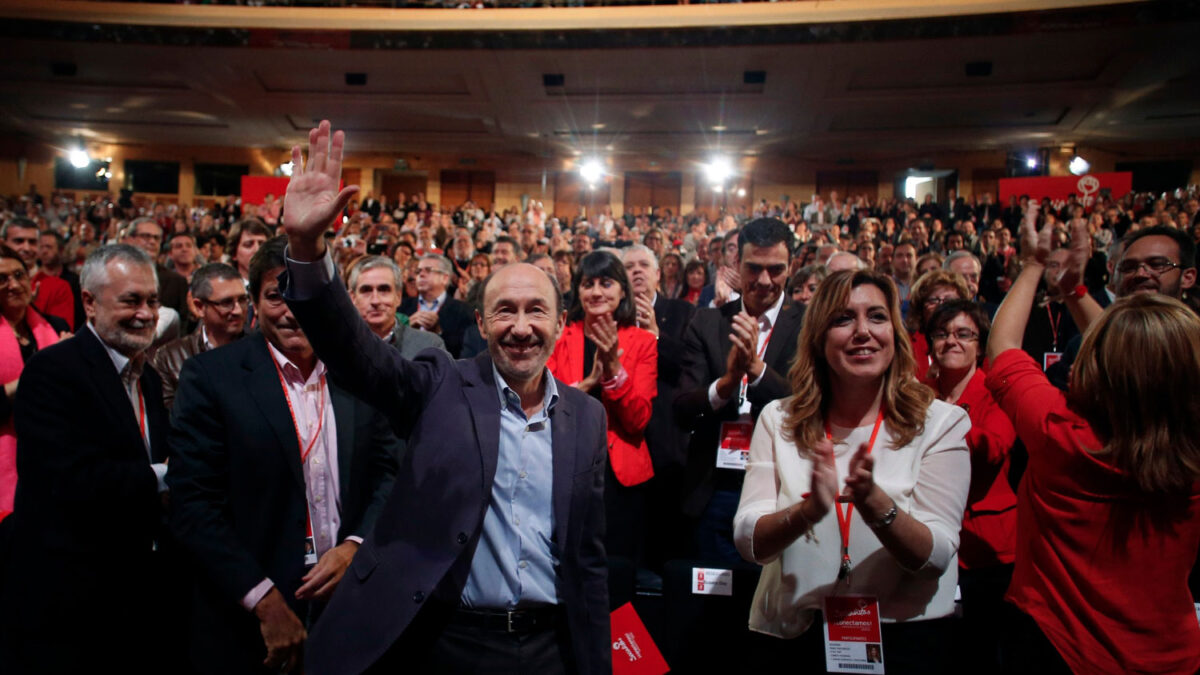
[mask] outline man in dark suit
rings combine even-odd
[[[338,190],[344,136],[324,122],[310,133],[309,166],[296,171],[288,188],[285,226],[289,239],[288,273],[284,279],[289,305],[331,373],[353,384],[353,391],[388,414],[395,428],[409,436],[409,451],[402,462],[392,496],[313,632],[305,661],[308,673],[360,673],[375,664],[379,672],[469,672],[485,666],[502,671],[593,674],[610,672],[611,651],[605,558],[603,488],[606,455],[605,414],[600,403],[549,375],[545,364],[566,321],[552,278],[531,265],[511,264],[492,276],[483,288],[479,327],[488,341],[488,352],[472,360],[455,361],[434,349],[409,362],[375,336],[358,315],[337,278],[322,235],[358,188]],[[292,149],[297,168],[302,166],[299,147]]]
[[[452,297],[448,291],[449,283],[453,275],[453,268],[448,258],[438,254],[425,254],[419,259],[417,271],[417,297],[403,299],[399,311],[409,317],[409,324],[415,328],[432,332],[441,336],[450,354],[456,359],[460,356],[465,332],[474,321],[474,315],[469,305]]]
[[[163,582],[162,513],[168,422],[158,375],[145,364],[145,352],[154,339],[158,302],[153,262],[141,249],[118,244],[96,250],[85,262],[81,276],[83,300],[88,323],[75,337],[38,352],[24,368],[14,410],[19,478],[14,507],[12,548],[7,567],[0,572],[0,664],[5,672],[85,672],[104,664],[117,664],[130,673],[175,667],[167,662],[168,628],[173,617]]]
[[[739,270],[742,283],[741,298],[714,309],[699,309],[685,333],[681,385],[674,407],[678,423],[691,432],[684,481],[683,512],[696,520],[696,550],[700,558],[732,565],[742,563],[732,541],[732,524],[745,471],[744,460],[752,427],[765,404],[792,393],[787,378],[803,316],[803,308],[790,302],[783,292],[789,270],[791,231],[778,219],[762,218],[749,222],[739,233]]]
[[[276,278],[285,265],[281,238],[264,243],[250,263],[250,283],[262,331],[224,348],[198,354],[184,364],[173,410],[171,435],[174,453],[167,479],[172,489],[171,528],[197,570],[190,649],[192,666],[203,673],[256,673],[266,667],[290,671],[301,655],[305,624],[314,618],[337,585],[382,508],[394,480],[399,443],[383,415],[348,394],[325,369],[281,297]]]
[[[360,210],[370,215],[372,222],[378,222],[382,211],[382,206],[379,200],[375,199],[372,193],[368,193],[361,203]]]
[[[676,422],[672,404],[678,394],[683,367],[684,334],[694,312],[694,307],[686,301],[667,298],[656,291],[661,277],[658,260],[651,249],[642,245],[634,245],[622,251],[622,259],[635,296],[637,324],[658,337],[657,395],[653,401],[652,414],[644,433],[654,467],[653,488],[648,492],[646,560],[651,569],[660,569],[663,562],[681,555],[689,546],[685,538],[686,525],[679,509],[682,476],[686,461],[687,434]]]

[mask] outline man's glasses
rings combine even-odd
[[[211,307],[213,307],[224,313],[232,312],[235,306],[245,309],[249,306],[249,296],[243,295],[223,299],[219,301],[214,301],[202,298],[201,302]]]
[[[1156,276],[1163,274],[1173,269],[1182,269],[1182,265],[1172,262],[1164,257],[1155,257],[1143,261],[1135,260],[1126,260],[1121,262],[1116,268],[1119,273],[1123,275],[1130,275],[1135,274],[1144,266],[1149,274]]]
[[[957,329],[951,333],[944,330],[933,331],[930,336],[933,341],[943,341],[952,335],[960,342],[967,342],[976,340],[980,337],[978,333],[969,329]]]

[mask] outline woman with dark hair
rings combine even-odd
[[[1200,634],[1187,581],[1200,547],[1200,440],[1194,431],[1200,408],[1194,385],[1200,380],[1200,319],[1181,302],[1159,293],[1136,294],[1116,300],[1088,327],[1071,371],[1069,394],[1051,385],[1038,363],[1020,347],[1040,280],[1051,254],[1049,225],[1039,236],[1034,229],[1038,207],[1028,208],[1021,229],[1023,268],[997,313],[987,347],[991,364],[985,385],[1012,422],[1029,455],[1028,464],[1018,497],[1019,530],[1014,575],[1006,597],[1023,614],[1012,630],[1011,672],[1070,673],[1195,673],[1200,667]],[[1086,225],[1078,220],[1072,230],[1070,255],[1058,274],[1058,286],[1072,289],[1079,285],[1089,252]]]
[[[0,324],[0,382],[5,386],[0,401],[0,520],[12,511],[17,479],[16,452],[16,439],[12,416],[12,405],[18,390],[20,377],[25,363],[38,351],[56,343],[69,329],[66,323],[57,317],[44,316],[31,306],[33,295],[31,277],[25,264],[19,254],[7,244],[0,243],[0,315],[4,316]]]
[[[708,269],[704,262],[697,260],[693,260],[688,262],[684,270],[684,280],[685,286],[680,298],[688,302],[693,305],[697,305],[703,288],[708,285]]]
[[[794,302],[801,306],[807,306],[815,294],[819,285],[827,276],[828,272],[824,265],[813,264],[804,266],[795,273],[791,279],[788,286],[790,296]]]
[[[824,666],[821,621],[823,601],[830,596],[863,595],[877,599],[882,628],[883,657],[888,674],[949,672],[957,571],[956,553],[970,470],[965,438],[970,425],[964,410],[935,399],[932,391],[914,378],[914,356],[901,320],[898,289],[888,276],[867,269],[830,274],[809,304],[789,377],[793,394],[766,406],[753,433],[739,507],[734,522],[735,540],[742,557],[764,566],[750,614],[750,629],[782,640],[758,639],[752,660],[762,659],[758,672],[786,662],[803,669]]]
[[[1011,612],[1004,602],[1004,594],[1012,578],[1016,546],[1017,500],[1010,477],[1011,459],[1017,436],[1012,424],[985,387],[984,346],[988,342],[990,323],[981,305],[968,300],[950,300],[939,305],[926,321],[923,333],[929,339],[932,364],[927,380],[937,393],[938,398],[967,410],[972,427],[966,438],[971,458],[971,484],[960,537],[959,557],[963,618],[963,640],[959,646],[963,653],[979,659],[980,672],[994,672],[1011,620]]]
[[[622,262],[608,251],[595,251],[581,259],[574,273],[566,325],[547,364],[553,376],[588,393],[602,403],[607,411],[609,459],[606,483],[607,545],[609,554],[637,559],[641,543],[644,495],[641,485],[654,475],[649,452],[643,434],[651,416],[653,400],[657,393],[657,342],[653,334],[636,326],[633,293]]]

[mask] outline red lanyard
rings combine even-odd
[[[839,580],[848,576],[850,569],[850,558],[848,550],[853,502],[847,501],[845,511],[842,510],[842,499],[840,495],[834,505],[836,510],[842,546],[842,560],[838,575]],[[874,446],[885,415],[884,406],[881,404],[870,438],[868,449],[868,454],[872,451]],[[824,425],[827,438],[833,442],[832,430],[827,419]]]
[[[1052,335],[1052,351],[1057,353],[1057,345],[1058,327],[1061,321],[1062,316],[1061,312],[1056,318],[1049,303],[1047,303],[1046,308],[1048,313]]]
[[[313,435],[306,446],[295,414],[288,386],[278,363],[272,354],[272,361],[277,371],[296,433],[300,450],[302,465],[306,461],[322,431],[325,411],[325,394],[326,382],[324,373],[319,377],[320,389],[320,399],[318,411],[318,425]]]
[[[748,373],[743,376],[739,391],[739,409],[744,404],[749,382]],[[761,348],[758,349],[757,357],[762,360],[775,328],[775,323],[773,323]]]
[[[145,405],[140,379],[136,384],[139,405],[138,414],[139,431],[143,439],[146,439]]]

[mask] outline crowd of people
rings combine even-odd
[[[505,672],[606,672],[610,666],[606,569],[631,568],[638,589],[660,591],[667,562],[692,559],[710,567],[762,569],[746,623],[754,634],[747,673],[791,662],[825,668],[823,601],[835,595],[869,596],[877,601],[887,673],[953,673],[967,657],[980,672],[1197,672],[1200,637],[1188,583],[1200,544],[1200,449],[1188,425],[1200,416],[1200,331],[1195,294],[1200,189],[1063,201],[956,196],[921,200],[829,194],[713,214],[650,208],[557,218],[535,201],[503,211],[473,203],[439,207],[421,194],[377,198],[340,185],[342,135],[323,124],[311,132],[307,158],[296,148],[289,192],[253,206],[233,197],[209,208],[30,193],[0,202],[0,372],[6,389],[0,405],[0,664],[6,672],[72,672],[109,661],[170,672],[361,671],[475,672],[485,661]]]

